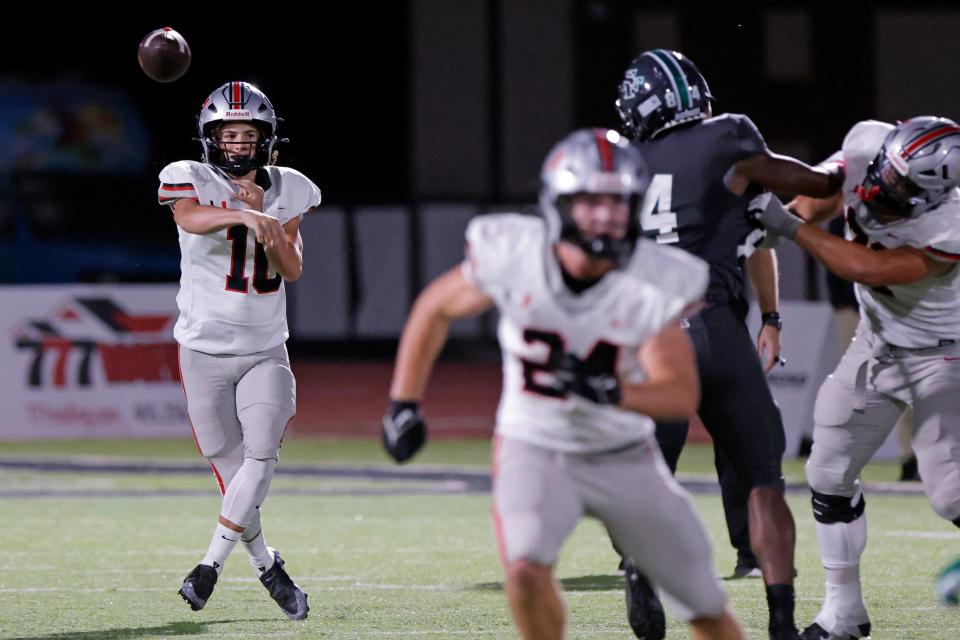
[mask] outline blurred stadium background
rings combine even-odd
[[[167,209],[156,204],[157,172],[170,161],[199,157],[195,118],[204,97],[224,81],[246,79],[265,91],[283,118],[280,162],[302,170],[323,189],[324,203],[304,220],[305,274],[289,289],[290,350],[299,385],[299,410],[290,437],[365,438],[358,445],[336,440],[332,459],[310,444],[311,463],[384,464],[375,444],[396,341],[410,303],[427,280],[459,261],[466,221],[482,212],[532,208],[542,155],[561,136],[577,126],[617,126],[612,104],[621,72],[636,53],[652,47],[677,48],[696,61],[719,101],[716,110],[750,114],[772,149],[814,163],[833,152],[852,123],[869,117],[889,121],[925,114],[960,117],[960,7],[950,2],[634,2],[611,0],[407,0],[383,3],[310,7],[144,8],[102,21],[94,9],[66,9],[47,16],[34,9],[7,27],[0,48],[0,238],[0,502],[24,513],[71,485],[81,493],[130,490],[115,480],[80,481],[90,470],[17,467],[51,460],[97,467],[102,455],[142,461],[157,455],[189,458],[190,437],[171,334],[179,259],[175,225]],[[455,441],[422,462],[484,465],[482,439],[490,433],[500,380],[492,316],[458,324],[425,403],[434,438]],[[789,365],[770,379],[779,400],[792,408],[793,445],[802,431],[812,395],[837,356],[824,271],[791,247],[779,252]],[[192,46],[193,65],[182,79],[166,85],[153,82],[140,71],[135,58],[139,39],[160,25],[176,28]],[[69,623],[4,628],[0,603],[0,634],[58,638],[139,637],[129,629],[77,631]],[[212,629],[156,625],[146,635],[209,635]],[[33,519],[17,535],[31,537],[57,524]],[[8,577],[0,592],[23,594],[31,585]],[[193,560],[179,557],[164,594]],[[6,568],[28,566],[15,554],[4,557]],[[816,589],[816,561],[809,558],[810,588]],[[713,516],[718,545],[723,545],[723,525]],[[804,504],[793,502],[800,520],[809,520]],[[709,473],[707,456],[690,470]],[[493,565],[484,580],[499,580]],[[805,542],[815,554],[811,527]],[[893,479],[893,467],[876,477]],[[947,531],[933,520],[930,531]]]

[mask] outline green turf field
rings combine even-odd
[[[385,478],[356,474],[309,475],[310,469],[392,469],[375,442],[294,440],[284,447],[282,465],[304,473],[278,475],[264,509],[267,539],[283,553],[289,572],[310,595],[311,615],[305,622],[287,621],[254,576],[241,548],[233,555],[206,609],[194,614],[176,594],[180,581],[202,556],[218,511],[218,495],[213,481],[189,441],[0,443],[0,462],[73,460],[87,469],[50,471],[0,466],[0,637],[49,639],[290,637],[297,638],[515,638],[501,587],[502,576],[490,523],[488,493],[462,493],[457,481]],[[933,574],[960,552],[960,531],[937,518],[920,495],[867,495],[871,537],[863,568],[875,639],[956,640],[960,635],[960,610],[938,607],[932,594]],[[585,520],[564,548],[558,570],[568,595],[570,638],[632,638],[623,610],[622,579],[614,574],[617,559],[599,524]],[[807,622],[818,609],[822,588],[813,523],[805,493],[789,497],[798,522],[798,620]],[[432,442],[412,471],[451,468],[482,473],[489,453],[486,442]],[[765,640],[766,609],[760,580],[724,583],[751,639]],[[717,573],[729,573],[735,557],[727,542],[718,495],[696,495],[697,506],[714,540]],[[680,463],[683,476],[710,473],[710,450],[691,446]],[[99,473],[96,468],[115,462],[183,467],[181,471]],[[875,465],[864,475],[873,481],[893,480],[895,467]],[[687,638],[687,630],[671,619],[668,639]],[[788,477],[801,480],[801,466],[789,464]]]

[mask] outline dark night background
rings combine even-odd
[[[774,149],[814,163],[838,147],[847,128],[862,118],[896,119],[925,112],[956,117],[959,47],[952,36],[960,25],[960,12],[951,2],[760,3],[628,2],[613,0],[474,0],[462,2],[406,0],[395,2],[237,8],[218,12],[186,6],[165,11],[142,7],[56,11],[8,22],[1,46],[0,86],[76,85],[119,89],[134,103],[149,134],[148,168],[131,176],[39,175],[17,171],[0,173],[0,235],[9,264],[3,282],[61,281],[54,268],[38,273],[16,267],[25,236],[76,245],[87,241],[176,252],[175,230],[166,211],[155,204],[156,173],[169,161],[200,157],[194,118],[204,98],[224,81],[249,80],[265,91],[284,120],[279,133],[292,141],[281,149],[280,163],[296,167],[314,179],[324,192],[324,204],[350,211],[356,206],[385,205],[415,208],[429,202],[469,203],[481,207],[534,202],[539,161],[552,143],[577,126],[617,126],[612,101],[623,69],[640,50],[660,46],[682,50],[698,64],[719,101],[717,110],[749,113]],[[194,60],[186,76],[168,85],[152,81],[137,67],[136,50],[141,37],[163,25],[177,29],[190,43]],[[109,267],[87,269],[76,279],[175,280],[169,259],[161,269],[111,275]],[[41,215],[42,204],[52,202],[60,215]],[[109,10],[109,21],[96,15]]]

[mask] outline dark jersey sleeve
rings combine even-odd
[[[767,147],[762,135],[755,125],[748,116],[740,114],[728,114],[731,121],[731,134],[734,138],[733,142],[729,147],[732,153],[731,164],[765,152]]]

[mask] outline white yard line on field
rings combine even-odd
[[[951,532],[947,531],[939,532],[900,530],[883,531],[882,534],[887,537],[899,537],[929,539],[948,539],[953,540],[960,539],[960,532]]]

